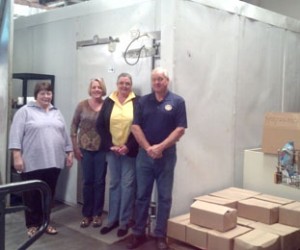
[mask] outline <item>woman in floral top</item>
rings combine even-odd
[[[93,227],[100,227],[102,223],[102,215],[104,203],[105,189],[105,181],[107,169],[107,166],[105,158],[105,151],[99,151],[101,140],[99,135],[96,131],[96,122],[103,103],[102,97],[106,95],[106,88],[103,78],[99,79],[91,79],[88,90],[90,98],[82,101],[78,104],[73,117],[71,128],[71,137],[76,159],[81,162],[83,177],[83,203],[82,212],[83,218],[80,224],[82,228],[88,227],[92,223]]]

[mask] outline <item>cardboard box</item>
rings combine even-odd
[[[280,197],[270,195],[266,194],[260,194],[254,197],[254,198],[262,200],[267,201],[274,203],[281,204],[279,205],[284,205],[294,202],[293,200],[288,199]]]
[[[233,229],[226,232],[220,232],[213,230],[209,231],[208,234],[208,249],[216,249],[229,250],[233,250],[234,246],[234,238],[235,238],[248,232],[252,230],[251,228],[241,226],[237,226],[237,227]]]
[[[281,248],[279,249],[286,250],[291,250],[300,249],[300,229],[295,227],[292,227],[285,225],[277,223],[270,225],[265,224],[263,223],[258,222],[251,224],[251,228],[257,229],[271,233],[278,235],[279,235]]]
[[[237,201],[253,197],[261,193],[255,191],[244,189],[234,187],[230,187],[210,194],[211,195],[224,198],[226,199],[237,200]]]
[[[280,245],[279,236],[274,234],[263,231],[261,230],[255,229],[243,235],[242,235],[235,238],[234,243],[234,250],[280,250]]]
[[[237,200],[228,199],[220,197],[208,195],[202,195],[204,196],[199,196],[194,198],[195,202],[197,200],[206,202],[215,204],[229,207],[237,209]]]
[[[171,218],[168,220],[167,231],[167,236],[181,241],[184,242],[186,241],[186,224],[187,226],[190,222],[190,214],[188,213],[175,217]]]
[[[238,216],[248,219],[264,223],[269,224],[277,223],[279,219],[279,204],[269,202],[253,198],[249,198],[251,199],[242,200],[238,202]]]
[[[195,201],[190,208],[190,223],[203,227],[219,231],[224,232],[236,227],[237,219],[237,210],[235,209],[210,203],[199,201]]]
[[[186,226],[186,243],[201,249],[207,249],[207,241],[208,233],[210,230],[211,229],[204,228],[196,225],[190,224]]]
[[[289,141],[293,141],[296,149],[300,149],[300,113],[276,112],[265,113],[265,116],[263,132],[262,151],[265,153],[273,154],[277,154],[278,149],[280,149]]]
[[[237,219],[237,224],[241,226],[251,227],[250,226],[252,225],[250,224],[256,223],[256,221],[244,218],[238,216]]]
[[[280,207],[279,210],[279,223],[291,226],[300,228],[300,202],[294,202]]]

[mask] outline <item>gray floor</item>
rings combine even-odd
[[[109,250],[117,250],[126,249],[126,243],[127,245],[129,234],[126,238],[121,239],[116,236],[116,230],[114,230],[107,235],[101,235],[99,232],[99,228],[95,228],[91,227],[83,229],[78,226],[81,218],[81,206],[72,207],[62,204],[57,204],[53,210],[51,217],[51,224],[55,226],[58,229],[59,233],[55,236],[44,234],[27,249],[49,249],[62,250],[66,249],[79,250],[94,250],[98,249]],[[5,250],[11,250],[18,249],[19,246],[27,240],[26,230],[24,220],[24,212],[16,212],[18,213],[6,214],[5,219]],[[156,249],[154,240],[150,237],[148,241],[137,249],[149,250]]]

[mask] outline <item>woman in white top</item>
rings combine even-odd
[[[71,167],[73,162],[73,152],[71,141],[67,132],[64,119],[60,111],[51,104],[52,98],[53,97],[51,84],[47,82],[36,83],[34,91],[35,100],[20,108],[14,116],[10,131],[9,142],[9,149],[11,149],[13,156],[13,162],[15,170],[20,173],[22,180],[42,180],[48,184],[52,193],[52,198],[54,198],[55,189],[59,174],[62,168],[66,167]],[[41,204],[41,196],[38,190],[24,192],[24,205],[30,208],[25,211],[25,216],[28,236],[31,237],[37,232],[38,228],[42,225],[43,215]],[[56,234],[57,230],[53,226],[48,226],[45,233],[52,234]]]

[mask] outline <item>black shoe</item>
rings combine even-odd
[[[118,237],[122,237],[126,235],[128,232],[128,228],[124,229],[118,229],[117,234]]]
[[[161,250],[165,250],[169,249],[165,238],[157,237],[156,242],[157,249]]]
[[[130,249],[134,249],[146,242],[147,239],[145,235],[139,235],[141,236],[133,235],[132,236],[129,243],[127,244],[127,248]]]
[[[101,234],[107,234],[108,233],[119,226],[119,224],[120,223],[116,222],[115,223],[108,227],[108,226],[102,228],[100,231]]]

